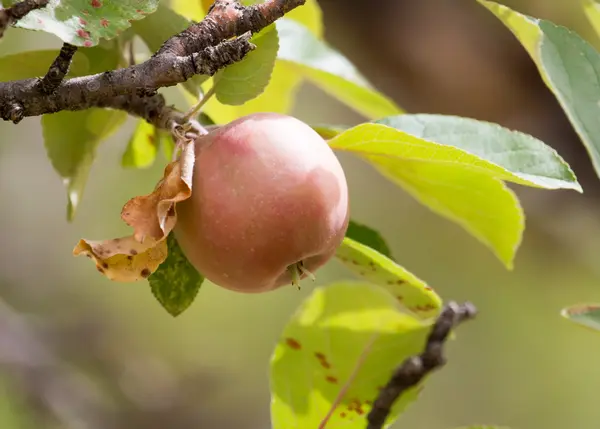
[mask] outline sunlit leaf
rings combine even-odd
[[[561,311],[562,316],[582,326],[598,331],[600,331],[600,304],[581,304],[568,307]]]
[[[177,316],[187,309],[193,302],[203,282],[204,278],[190,263],[179,246],[174,234],[170,234],[166,240],[168,248],[168,257],[148,279],[153,294],[163,307],[173,316]]]
[[[214,0],[170,0],[169,3],[170,8],[178,14],[190,20],[199,21],[203,19],[205,15],[208,8],[208,3],[212,4]]]
[[[461,117],[440,115],[422,114],[410,115],[410,114],[384,118],[375,122],[392,127],[424,140],[458,148],[489,162],[483,168],[498,171],[489,164],[503,168],[504,172],[495,173],[495,177],[523,185],[552,189],[570,189],[582,192],[582,189],[570,167],[555,150],[534,137],[524,133],[507,129],[497,124]],[[464,163],[475,164],[471,159],[464,159]]]
[[[435,291],[421,280],[390,259],[373,249],[346,236],[336,252],[336,258],[341,262],[352,272],[362,278],[387,290],[397,301],[397,305],[421,319],[428,319],[437,315],[441,308],[442,301]]]
[[[581,190],[567,164],[554,152],[538,140],[494,126],[456,118],[437,122],[445,125],[438,129],[435,121],[431,121],[431,127],[419,127],[432,117],[424,116],[424,123],[414,119],[400,120],[398,126],[406,127],[414,135],[391,126],[398,117],[385,119],[390,125],[374,123],[361,124],[338,134],[329,141],[332,148],[357,154],[367,160],[381,172],[435,212],[456,222],[492,249],[508,268],[512,268],[512,261],[519,245],[524,227],[524,217],[516,196],[503,184],[504,180],[532,186],[554,189],[563,188]],[[426,135],[442,142],[425,139],[420,135]],[[479,147],[472,142],[483,142]]]
[[[272,429],[340,428],[355,429],[366,427],[366,417],[380,389],[389,379],[394,369],[407,358],[421,352],[429,331],[429,325],[397,310],[397,303],[394,297],[378,286],[358,283],[340,283],[317,288],[289,321],[283,332],[272,357],[270,379],[272,396],[271,409]],[[388,422],[395,420],[418,395],[419,386],[407,391],[395,404]]]
[[[597,35],[600,36],[600,5],[597,1],[593,0],[579,0],[581,1],[584,12],[590,23],[596,32]]]
[[[316,37],[304,26],[290,19],[282,18],[276,21],[280,43],[278,58],[293,65],[297,73],[306,78],[331,96],[340,100],[359,113],[370,119],[374,119],[403,112],[393,101],[379,92],[367,81],[347,58]]]
[[[534,18],[514,11],[505,6],[487,0],[477,0],[506,25],[526,49],[535,63],[544,82],[556,97],[587,150],[597,174],[600,176],[600,123],[597,119],[600,115],[600,82],[598,78],[600,71],[600,55],[592,46],[573,31],[548,21]]]
[[[122,157],[122,164],[124,167],[137,168],[143,168],[151,166],[154,162],[158,149],[158,133],[156,129],[153,125],[142,119],[140,119],[124,153]]]
[[[55,35],[65,42],[78,46],[92,47],[98,44],[101,39],[112,39],[131,26],[131,21],[141,20],[156,10],[160,0],[121,0],[117,1],[111,0],[50,0],[46,7],[32,11],[16,23],[17,27],[33,30],[41,30]]]
[[[251,38],[250,42],[256,45],[256,49],[247,54],[243,60],[233,64],[218,72],[213,79],[216,97],[222,104],[240,105],[260,95],[268,84],[272,74],[278,50],[278,37],[275,25],[270,25]]]

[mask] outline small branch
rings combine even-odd
[[[24,17],[33,10],[45,7],[48,4],[49,0],[24,0],[7,9],[0,9],[0,38],[2,38],[6,28]]]
[[[73,57],[77,51],[77,46],[71,45],[67,43],[64,43],[57,57],[52,64],[44,77],[38,81],[37,88],[44,94],[50,94],[54,92],[62,82],[69,71]]]
[[[425,349],[422,354],[407,359],[401,366],[396,369],[387,384],[380,392],[370,412],[367,417],[368,423],[367,429],[382,429],[394,403],[405,391],[419,384],[423,378],[433,371],[445,365],[446,360],[443,354],[443,348],[446,340],[452,329],[464,321],[475,317],[477,310],[472,304],[468,303],[461,305],[451,302],[444,307],[444,309],[433,326],[426,343]]]
[[[294,8],[303,4],[306,0],[267,0],[257,5],[244,7],[236,0],[216,0],[212,9],[202,22],[195,24],[166,41],[158,52],[143,63],[98,74],[64,80],[67,53],[61,53],[43,80],[29,79],[0,83],[0,118],[17,123],[26,117],[42,115],[67,110],[74,111],[97,107],[105,107],[125,110],[130,113],[140,115],[149,122],[167,129],[173,121],[182,120],[183,115],[172,108],[166,108],[162,98],[153,98],[159,88],[177,85],[198,74],[212,76],[220,69],[243,59],[255,46],[249,42],[251,35],[261,30]],[[56,65],[62,55],[61,68]]]
[[[4,83],[0,82],[0,117],[5,120],[12,120],[15,124],[25,117],[34,116],[66,110],[82,110],[94,107],[122,106],[122,100],[116,100],[122,96],[153,96],[158,88],[172,86],[185,81],[196,74],[212,75],[221,68],[240,60],[255,47],[248,42],[249,34],[224,42],[215,47],[208,47],[201,52],[195,53],[188,57],[156,56],[141,64],[93,75],[64,80],[52,94],[44,94],[38,87],[38,79],[29,79]]]

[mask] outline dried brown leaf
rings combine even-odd
[[[121,212],[121,218],[134,229],[134,236],[140,243],[148,237],[160,242],[174,228],[177,219],[175,207],[175,203],[188,199],[191,195],[193,169],[195,158],[194,145],[193,141],[183,145],[180,157],[165,168],[163,178],[157,185],[151,194],[135,197],[126,203]]]
[[[194,140],[182,142],[180,156],[166,166],[163,176],[151,194],[133,198],[124,205],[120,217],[135,230],[133,235],[109,240],[97,241],[81,239],[72,252],[76,256],[85,255],[94,261],[99,272],[111,280],[122,282],[132,282],[148,278],[168,256],[167,244],[165,239],[175,226],[177,220],[175,204],[191,197],[193,168],[195,159]]]
[[[74,256],[85,255],[95,261],[98,271],[111,280],[122,282],[132,282],[144,279],[150,276],[167,257],[167,245],[165,240],[157,241],[148,239],[143,243],[138,242],[133,236],[101,241],[80,240],[73,251]]]

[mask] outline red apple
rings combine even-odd
[[[306,124],[293,117],[272,113],[257,113],[240,118],[209,133],[196,141],[196,157],[193,178],[192,197],[176,206],[178,221],[174,231],[180,246],[192,265],[210,281],[229,290],[249,293],[264,292],[291,284],[298,285],[299,279],[309,276],[330,259],[344,238],[349,222],[348,188],[344,172],[337,158],[325,140]]]

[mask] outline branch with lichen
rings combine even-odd
[[[419,355],[408,358],[394,372],[388,382],[379,393],[367,418],[368,424],[366,429],[379,429],[383,428],[394,404],[403,393],[416,386],[429,374],[445,365],[446,360],[443,354],[444,345],[451,331],[462,322],[474,318],[478,310],[470,303],[459,305],[451,301],[446,305],[433,326],[427,339],[424,351]]]
[[[161,48],[146,61],[132,66],[81,77],[64,79],[74,51],[66,45],[49,70],[47,75],[40,79],[27,79],[0,83],[0,115],[2,119],[18,123],[24,118],[68,110],[74,111],[100,107],[124,110],[133,115],[142,117],[157,127],[168,129],[185,117],[171,107],[167,106],[157,92],[159,88],[173,86],[186,81],[195,75],[213,75],[219,70],[244,58],[255,46],[249,42],[251,35],[263,29],[296,7],[304,4],[306,0],[267,0],[260,4],[244,7],[236,0],[216,0],[207,16],[201,22],[190,25],[187,29],[165,41]],[[20,3],[12,8],[0,10],[0,32],[2,27],[1,16],[10,16],[4,20],[10,23],[26,13],[17,14],[12,10],[23,3],[41,3],[41,0]]]

